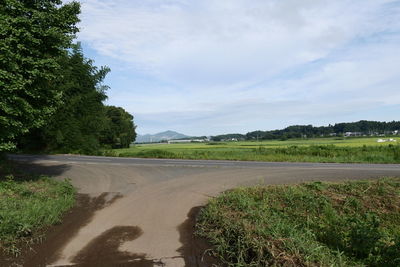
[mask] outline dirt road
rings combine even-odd
[[[54,175],[57,179],[70,178],[81,194],[80,211],[73,212],[64,224],[65,229],[55,231],[45,243],[48,249],[45,256],[39,253],[39,257],[45,258],[45,264],[55,266],[75,265],[80,266],[203,266],[194,248],[191,233],[193,222],[191,216],[198,206],[204,205],[208,198],[216,195],[220,192],[237,186],[261,184],[292,183],[313,180],[369,179],[385,176],[400,176],[400,165],[290,163],[272,163],[213,161],[161,160],[75,156],[37,156],[11,155],[10,158],[22,162],[23,168],[39,173]]]

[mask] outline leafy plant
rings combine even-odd
[[[3,0],[0,6],[0,130],[0,151],[8,150],[14,147],[15,138],[33,128],[42,126],[47,119],[61,103],[61,93],[55,84],[60,78],[59,73],[60,69],[59,58],[65,54],[65,49],[70,47],[72,39],[77,31],[76,23],[79,21],[78,17],[80,7],[77,1],[62,5],[60,0],[25,1],[15,0]]]
[[[231,266],[257,266],[274,265],[299,266],[398,266],[400,259],[400,227],[398,223],[400,219],[400,180],[395,178],[373,181],[361,181],[336,184],[317,182],[288,186],[274,186],[247,188],[240,188],[226,192],[214,199],[200,212],[196,229],[197,234],[208,239],[213,246],[212,253],[225,264]]]

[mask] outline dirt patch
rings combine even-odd
[[[183,256],[185,263],[185,267],[202,267],[219,266],[223,266],[218,260],[207,253],[210,248],[210,244],[203,238],[199,238],[194,234],[197,215],[203,207],[199,206],[191,209],[187,215],[187,219],[180,225],[178,226],[178,230],[180,234],[180,241],[183,245],[177,251]]]
[[[43,240],[41,243],[32,245],[22,245],[22,252],[20,256],[16,258],[9,255],[0,254],[0,266],[14,266],[35,267],[46,266],[57,259],[62,248],[76,235],[80,228],[84,226],[90,222],[95,212],[111,204],[122,196],[115,194],[104,193],[99,196],[91,199],[88,195],[78,194],[76,204],[72,209],[63,216],[62,223],[42,230],[38,233],[38,237],[43,236]]]
[[[104,232],[93,240],[83,249],[75,257],[72,262],[76,263],[78,267],[88,266],[86,267],[95,266],[117,266],[152,267],[154,264],[153,260],[145,259],[145,254],[134,254],[127,252],[120,252],[118,249],[123,242],[131,241],[137,238],[142,234],[142,230],[136,226],[116,226]]]

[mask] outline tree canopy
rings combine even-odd
[[[16,0],[2,0],[0,6],[0,133],[0,151],[13,147],[13,141],[19,135],[27,132],[32,128],[41,126],[49,116],[55,111],[61,100],[61,93],[55,85],[60,80],[59,71],[61,67],[59,59],[66,54],[66,48],[70,47],[74,34],[79,30],[76,26],[79,20],[78,16],[80,9],[78,2],[72,2],[63,5],[61,1],[55,0],[28,1]]]
[[[125,147],[135,140],[136,134],[132,116],[121,108],[105,106],[103,102],[106,98],[107,87],[102,83],[110,69],[106,67],[96,67],[92,60],[85,57],[79,44],[74,44],[73,40],[78,31],[77,24],[79,22],[80,4],[74,1],[64,4],[59,0],[39,0],[35,1],[13,0],[2,0],[0,6],[0,152],[12,149],[18,141],[19,148],[41,150],[49,152],[65,152],[94,153],[104,146]]]
[[[224,140],[228,140],[232,138],[235,138],[239,140],[262,140],[279,139],[302,138],[307,137],[307,138],[328,136],[335,135],[341,136],[347,132],[356,132],[360,134],[371,135],[390,133],[396,130],[400,130],[400,121],[385,122],[361,120],[357,122],[341,123],[337,123],[333,125],[315,127],[311,125],[295,125],[284,128],[285,129],[266,131],[252,131],[244,135],[238,134],[229,134],[213,136],[211,140],[217,141]]]
[[[102,84],[105,77],[110,70],[106,67],[99,68],[93,65],[93,61],[84,57],[81,47],[78,43],[62,60],[59,64],[63,66],[63,70],[59,73],[63,76],[63,81],[57,85],[62,94],[62,101],[63,103],[47,121],[46,125],[33,130],[22,138],[19,143],[19,148],[37,151],[38,150],[50,152],[95,154],[103,147],[128,147],[134,140],[136,136],[135,129],[133,122],[133,116],[120,107],[106,106],[102,102],[107,98],[106,93],[108,87]]]
[[[107,119],[107,126],[102,133],[101,142],[114,148],[128,148],[130,144],[134,141],[136,137],[135,126],[133,122],[133,116],[120,107],[110,106],[105,107]]]

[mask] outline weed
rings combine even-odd
[[[20,248],[21,244],[31,244],[41,240],[38,230],[45,227],[59,222],[63,213],[74,205],[75,199],[75,190],[67,179],[60,182],[50,178],[42,176],[38,177],[33,177],[9,174],[5,174],[9,169],[8,163],[3,162],[1,165],[0,176],[0,249],[16,256],[20,253]]]
[[[196,228],[196,234],[208,239],[213,246],[212,251],[224,263],[229,266],[265,266],[269,265],[304,266],[400,266],[400,227],[398,223],[400,219],[400,178],[388,178],[375,181],[363,181],[340,183],[315,182],[289,186],[273,186],[235,189],[209,201],[208,205],[200,212]]]

